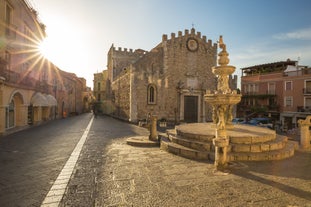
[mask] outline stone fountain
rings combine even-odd
[[[213,109],[213,121],[216,125],[215,132],[215,138],[213,139],[213,143],[215,147],[215,165],[218,169],[218,167],[225,167],[227,163],[227,155],[229,144],[229,138],[227,134],[227,128],[232,128],[233,108],[241,99],[241,95],[234,90],[232,91],[229,86],[229,77],[235,70],[235,66],[228,65],[229,63],[228,53],[226,50],[226,45],[224,44],[222,36],[220,36],[219,41],[219,46],[222,50],[218,55],[218,65],[212,68],[213,73],[217,76],[217,90],[213,92],[208,90],[205,96],[205,101],[211,105]]]
[[[233,125],[232,122],[233,114],[232,116],[234,106],[241,101],[241,95],[234,90],[231,90],[229,86],[229,75],[235,72],[235,67],[229,65],[229,55],[221,35],[218,43],[221,50],[218,55],[218,66],[213,67],[212,69],[217,78],[217,89],[214,91],[207,90],[204,98],[207,103],[210,104],[213,110],[213,123],[195,123],[178,125],[173,130],[167,130],[166,135],[160,135],[161,140],[160,145],[161,149],[177,155],[191,159],[207,161],[214,161],[216,169],[220,169],[226,167],[228,163],[234,161],[250,161],[281,160],[293,156],[295,151],[298,147],[297,143],[289,140],[288,137],[277,134],[274,130],[266,128],[241,124]]]

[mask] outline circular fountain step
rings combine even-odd
[[[277,150],[284,148],[288,140],[289,139],[285,136],[280,135],[276,135],[276,139],[270,141],[257,143],[259,142],[248,144],[243,144],[231,143],[231,151],[234,152],[261,152]]]
[[[261,152],[232,152],[228,154],[228,160],[231,161],[259,161],[278,160],[285,159],[290,157],[294,155],[295,148],[296,150],[297,148],[297,142],[291,141],[290,141],[285,144],[284,148],[276,150],[267,151]]]
[[[294,155],[296,144],[291,143],[286,136],[277,135],[273,130],[265,128],[246,125],[235,125],[227,130],[227,134],[229,138],[230,142],[228,158],[231,161],[242,161],[275,160],[284,159]],[[215,137],[215,131],[216,127],[215,124],[209,123],[197,123],[193,124],[187,124],[176,126],[175,130],[167,130],[167,138],[161,141],[161,149],[165,150],[174,154],[192,159],[207,160],[214,160],[214,148],[212,141]]]

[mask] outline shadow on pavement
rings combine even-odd
[[[296,151],[294,156],[288,159],[284,160],[277,161],[259,162],[243,162],[234,164],[230,169],[230,173],[234,174],[241,177],[267,185],[280,190],[284,192],[307,200],[311,201],[311,185],[307,191],[302,189],[304,187],[309,185],[303,182],[310,182],[311,178],[311,152],[298,152]],[[302,179],[306,181],[301,181],[299,185],[303,185],[301,189],[295,181],[298,179]],[[281,183],[282,180],[287,182]]]
[[[309,191],[307,191],[278,182],[274,181],[273,180],[258,176],[254,174],[250,171],[234,171],[230,173],[232,173],[238,176],[255,181],[259,182],[259,183],[268,185],[274,188],[276,188],[286,193],[291,194],[297,197],[298,197],[311,201],[311,192]]]

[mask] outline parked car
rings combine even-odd
[[[273,125],[270,118],[266,118],[262,117],[263,118],[253,118],[249,121],[247,122],[243,122],[243,124],[247,124],[255,126],[266,127],[272,129],[273,127]]]
[[[244,118],[234,118],[232,121],[233,124],[240,124],[244,122]]]

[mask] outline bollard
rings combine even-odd
[[[157,128],[157,116],[153,115],[151,116],[150,131],[149,139],[153,141],[158,141]]]
[[[310,148],[310,136],[309,125],[302,125],[300,128],[301,132],[299,133],[301,133],[300,137],[301,135],[300,141],[300,145],[302,149],[306,149]]]
[[[309,128],[311,125],[311,116],[307,116],[305,120],[298,120],[298,122],[300,129],[300,147],[303,149],[309,149],[311,148],[310,139],[310,132]]]

